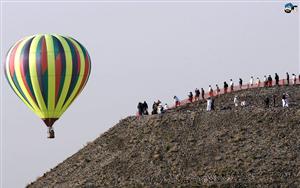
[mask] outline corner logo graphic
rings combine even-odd
[[[286,5],[285,3],[285,7],[284,10],[286,13],[290,13],[296,11],[298,6],[291,3],[287,3]]]

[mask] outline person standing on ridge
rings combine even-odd
[[[257,77],[256,82],[257,87],[260,87],[260,82],[261,84],[259,77]]]
[[[268,77],[268,86],[271,87],[272,87],[272,78],[270,74]]]
[[[287,71],[286,74],[287,85],[289,85],[289,78],[290,80],[289,74]]]
[[[189,102],[192,103],[193,101],[193,96],[192,92],[189,92],[188,97]]]
[[[175,107],[181,106],[180,105],[180,101],[178,97],[176,96],[173,97],[175,103]]]
[[[200,92],[198,88],[196,88],[195,91],[195,101],[198,101],[200,96]]]
[[[206,99],[205,98],[205,92],[203,88],[201,88],[201,92],[202,100]]]
[[[266,87],[268,83],[268,79],[266,75],[264,75],[264,81],[263,79],[264,83],[264,87]]]
[[[230,85],[229,83],[230,87],[230,92],[233,92],[234,88],[234,84],[232,79],[230,79]]]
[[[145,100],[142,106],[143,107],[142,111],[143,109],[143,115],[148,115],[149,114],[148,111],[148,104],[146,102]]]
[[[239,78],[239,86],[241,90],[242,88],[242,86],[243,82],[241,78]]]
[[[143,104],[140,102],[139,102],[137,107],[138,109],[138,116],[141,116],[143,113]]]
[[[253,80],[254,82],[253,77],[254,76],[251,76],[249,83],[252,88],[253,85]]]
[[[220,93],[220,89],[217,83],[216,86],[216,94],[218,97]]]
[[[154,114],[158,114],[158,105],[155,101],[152,106],[152,116]]]
[[[275,73],[275,78],[276,86],[279,86],[279,77],[277,73]]]
[[[296,83],[297,79],[295,74],[292,74],[292,84],[295,85],[296,85]]]
[[[213,90],[211,86],[212,85],[209,85],[208,92],[210,97],[214,96],[213,95]]]
[[[224,81],[224,94],[227,93],[228,85],[226,81]]]

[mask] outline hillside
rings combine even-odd
[[[132,187],[172,187],[177,186],[186,187],[202,185],[216,187],[260,187],[281,185],[285,187],[293,187],[300,186],[300,86],[283,86],[279,87],[250,89],[220,96],[215,101],[216,110],[211,112],[205,112],[206,106],[205,102],[200,101],[170,110],[162,115],[153,115],[140,118],[136,117],[127,117],[95,140],[32,183],[28,187]],[[275,93],[278,97],[276,107],[264,108],[263,100],[266,96],[270,96]],[[249,101],[249,106],[242,108],[233,106],[233,100],[234,94]],[[287,92],[290,96],[290,108],[281,108],[281,98],[282,92]],[[230,105],[233,109],[223,110],[220,109]]]

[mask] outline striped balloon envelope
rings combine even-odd
[[[4,71],[9,84],[13,90],[22,101],[35,113],[43,120],[48,127],[52,127],[53,123],[62,115],[78,95],[80,94],[87,82],[91,71],[91,62],[90,57],[86,49],[79,42],[72,38],[58,35],[44,34],[37,34],[39,35],[29,36],[19,41],[11,47],[7,54]]]

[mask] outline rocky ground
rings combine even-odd
[[[216,110],[211,112],[205,112],[206,103],[201,101],[186,105],[170,110],[162,115],[153,115],[140,118],[134,117],[127,117],[75,154],[32,183],[28,187],[132,187],[190,187],[194,186],[213,187],[300,187],[300,86],[287,86],[283,87],[262,88],[246,90],[220,96],[215,100]],[[267,96],[271,96],[277,94],[277,103],[275,107],[265,108],[262,100]],[[249,106],[242,108],[233,106],[233,95],[237,95],[242,99],[248,100]],[[290,96],[290,108],[281,108],[281,98],[282,92],[287,92]],[[231,109],[220,110],[224,107],[231,107]]]

